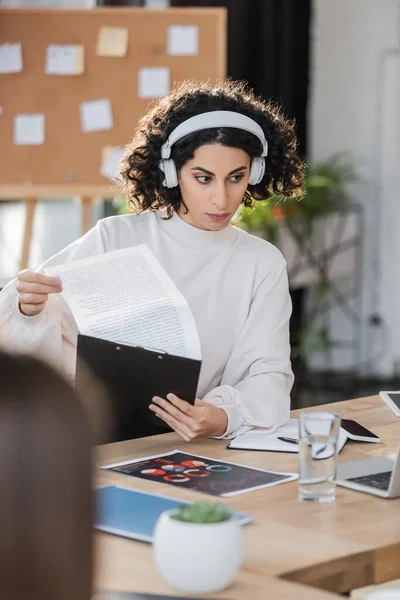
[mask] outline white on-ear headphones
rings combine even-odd
[[[171,147],[180,139],[194,132],[206,129],[227,127],[241,129],[251,133],[257,137],[260,141],[263,149],[261,155],[252,159],[248,184],[255,185],[261,181],[265,172],[265,158],[268,153],[268,144],[261,126],[252,119],[242,114],[229,111],[213,111],[200,114],[190,118],[179,125],[173,130],[168,139],[163,145],[161,149],[161,159],[159,162],[159,167],[164,173],[165,177],[162,183],[165,187],[170,188],[178,186],[178,176],[174,160],[170,158],[171,154]]]

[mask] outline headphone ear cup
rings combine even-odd
[[[159,168],[165,173],[165,177],[162,183],[166,188],[172,188],[178,186],[178,178],[176,169],[174,161],[171,159],[164,159],[159,161]]]
[[[255,185],[261,182],[265,172],[265,157],[254,157],[251,162],[250,172],[249,179],[248,183],[251,185]]]

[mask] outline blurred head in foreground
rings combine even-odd
[[[92,585],[92,435],[87,414],[77,394],[67,381],[50,367],[31,357],[11,356],[0,351],[0,483],[1,489],[0,514],[0,598],[10,600],[90,600]]]

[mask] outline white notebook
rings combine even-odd
[[[287,423],[271,433],[268,429],[257,428],[238,436],[231,441],[227,448],[236,449],[270,451],[298,453],[299,447],[297,443],[286,442],[278,439],[278,437],[284,437],[298,440],[299,436],[299,432],[298,419],[290,419]],[[347,440],[346,432],[342,429],[339,430],[338,451],[340,452]]]

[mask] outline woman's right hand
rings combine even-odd
[[[44,308],[50,293],[60,293],[62,290],[62,283],[60,279],[52,277],[39,273],[28,270],[22,270],[17,277],[18,281],[16,288],[19,294],[19,306],[21,313],[27,316],[35,316],[41,313]]]

